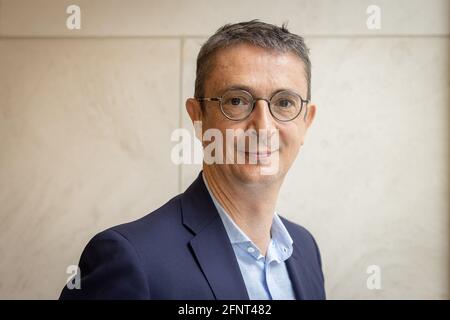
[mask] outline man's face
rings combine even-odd
[[[234,177],[244,183],[250,184],[257,183],[267,183],[283,179],[295,159],[304,140],[306,132],[315,115],[315,105],[308,104],[308,113],[305,121],[306,104],[304,104],[300,115],[291,121],[281,122],[272,117],[266,101],[258,100],[255,104],[253,112],[245,119],[241,121],[228,120],[221,112],[219,102],[211,101],[205,102],[205,111],[201,112],[199,102],[191,98],[187,102],[187,108],[192,120],[201,120],[203,133],[207,130],[213,128],[220,130],[224,138],[224,148],[233,148],[236,153],[243,152],[245,156],[245,163],[213,164],[215,170],[219,170],[225,175]],[[255,97],[270,99],[275,92],[284,89],[288,89],[300,95],[305,100],[307,96],[307,83],[304,70],[304,65],[300,58],[292,53],[281,53],[246,44],[240,44],[220,51],[216,54],[211,72],[206,80],[204,91],[205,97],[218,97],[231,87],[243,87]],[[249,163],[249,157],[255,157],[249,147],[248,139],[244,150],[239,150],[234,142],[234,146],[226,145],[226,129],[254,130],[268,133],[268,141],[276,137],[273,133],[278,130],[278,150],[273,150],[268,159],[258,159],[257,163]],[[261,166],[267,166],[268,160],[273,167],[276,158],[277,170],[272,174],[261,174]],[[258,151],[271,150],[270,146],[266,147]],[[202,144],[207,145],[211,142],[207,141]],[[244,152],[249,150],[250,154]]]

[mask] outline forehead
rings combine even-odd
[[[239,44],[228,48],[219,50],[215,55],[205,87],[207,92],[217,92],[225,89],[230,86],[237,85],[243,85],[252,88],[255,93],[263,95],[268,94],[279,89],[283,89],[287,88],[306,95],[307,86],[303,61],[294,52],[280,52],[246,44]]]

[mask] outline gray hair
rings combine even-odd
[[[307,99],[310,100],[311,94],[311,63],[309,57],[309,48],[305,45],[303,37],[289,32],[287,28],[287,24],[283,23],[281,27],[271,24],[265,23],[256,19],[247,22],[243,22],[232,24],[227,24],[218,29],[202,46],[197,57],[197,65],[195,85],[195,98],[203,97],[204,91],[205,81],[212,68],[214,56],[220,49],[224,49],[233,45],[244,43],[250,44],[271,50],[275,50],[283,53],[292,52],[298,56],[303,61],[305,69],[305,75],[307,82]]]

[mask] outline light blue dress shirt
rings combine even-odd
[[[292,245],[293,241],[277,213],[275,211],[271,231],[271,239],[265,257],[261,254],[258,248],[242,230],[235,223],[213,195],[202,172],[203,180],[221,218],[231,243],[241,271],[247,290],[250,300],[294,300],[295,296],[286,266],[284,261],[292,255],[293,247]]]

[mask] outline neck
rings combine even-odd
[[[219,203],[238,226],[253,242],[258,248],[262,255],[266,255],[267,249],[271,238],[270,234],[276,202],[281,185],[281,181],[275,181],[268,184],[246,184],[230,175],[224,175],[222,171],[211,165],[203,165],[203,171],[204,176],[212,193]]]

